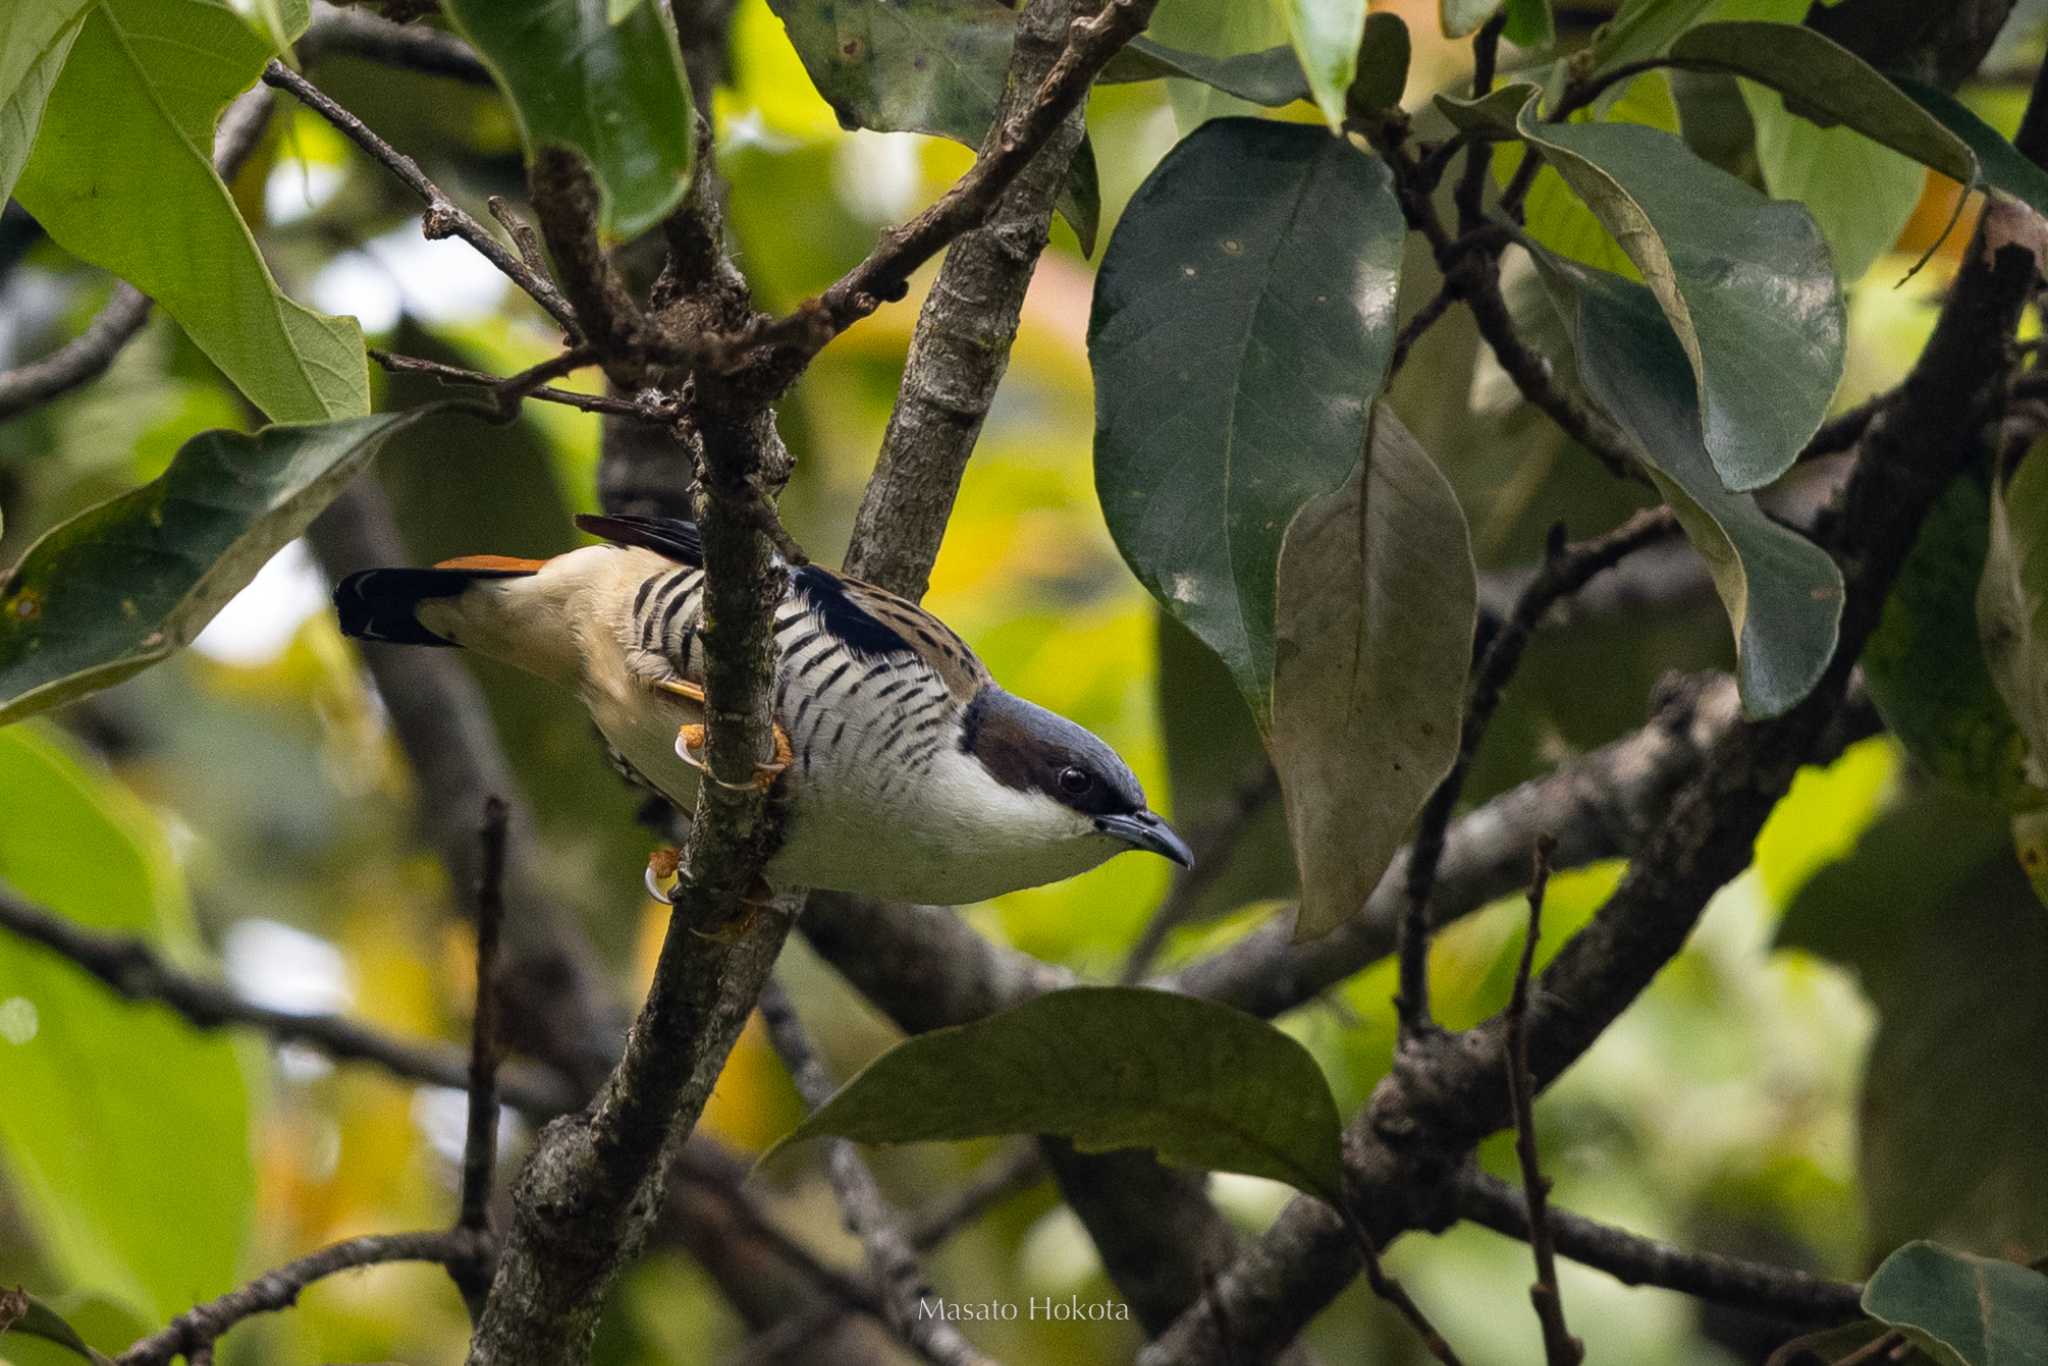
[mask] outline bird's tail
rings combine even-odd
[[[445,562],[432,568],[378,568],[351,573],[338,583],[334,596],[340,628],[345,635],[370,641],[412,645],[451,646],[459,643],[434,632],[420,622],[417,611],[422,603],[459,596],[480,581],[525,577],[537,571],[542,561],[490,556],[475,556]]]

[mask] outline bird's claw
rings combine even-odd
[[[699,771],[709,780],[728,790],[766,792],[793,761],[793,749],[787,734],[778,722],[773,726],[774,757],[772,761],[756,763],[754,777],[746,784],[733,784],[725,782],[710,772],[702,754],[706,741],[706,726],[690,722],[679,729],[675,752],[682,761]]]
[[[644,882],[649,895],[656,901],[664,905],[673,905],[673,897],[662,887],[662,883],[678,876],[680,862],[680,851],[674,847],[662,846],[650,852],[644,874]]]

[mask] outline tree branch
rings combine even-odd
[[[1086,129],[1082,109],[1076,105],[1006,190],[985,223],[954,240],[923,304],[882,447],[856,516],[845,572],[917,601],[923,596],[965,469],[1009,359],[1027,289],[1047,239],[1053,205]],[[1025,114],[1062,52],[1061,43],[1078,7],[1074,0],[1035,0],[1020,17],[1002,102],[979,155],[985,159],[999,152],[1007,124]]]
[[[556,286],[500,242],[483,224],[456,205],[450,197],[423,173],[416,162],[375,134],[362,120],[330,98],[298,73],[273,59],[263,71],[264,83],[292,94],[386,168],[427,206],[422,219],[422,234],[431,241],[454,236],[466,242],[543,308],[572,338],[579,336],[577,316]]]
[[[489,1203],[497,1155],[499,1104],[497,1077],[500,1061],[498,1046],[497,956],[504,911],[503,887],[508,811],[503,799],[494,796],[486,800],[480,838],[481,868],[476,900],[476,980],[468,1081],[468,1107],[457,1228],[475,1235],[481,1247],[490,1236]],[[480,1316],[493,1268],[481,1260],[449,1268],[473,1320]]]
[[[889,1206],[874,1177],[850,1139],[824,1139],[827,1170],[847,1228],[862,1244],[870,1274],[879,1286],[885,1319],[898,1337],[934,1366],[982,1366],[989,1361],[951,1323],[925,1309],[935,1296],[896,1211]],[[779,984],[771,979],[761,994],[759,1008],[776,1052],[781,1057],[808,1109],[815,1110],[830,1098],[834,1087],[813,1050],[792,1002]]]
[[[338,1062],[370,1062],[401,1078],[461,1090],[467,1085],[466,1064],[460,1051],[446,1045],[400,1040],[364,1023],[335,1014],[290,1012],[248,1001],[224,985],[182,971],[169,964],[154,947],[140,940],[95,933],[24,901],[0,885],[0,928],[69,960],[126,1001],[161,1003],[198,1029],[209,1030],[240,1026],[261,1030],[278,1044],[303,1044]],[[576,1091],[559,1076],[530,1066],[513,1066],[503,1082],[507,1098],[531,1114],[560,1113],[576,1104]]]
[[[251,1316],[291,1308],[305,1289],[320,1280],[351,1269],[395,1262],[427,1262],[450,1266],[475,1257],[475,1235],[463,1229],[372,1235],[346,1240],[267,1272],[234,1291],[185,1312],[160,1332],[134,1344],[118,1358],[118,1366],[165,1366],[179,1354],[195,1361],[232,1327]]]
[[[453,79],[469,85],[488,87],[494,85],[489,70],[464,41],[449,32],[415,23],[397,23],[356,7],[342,7],[316,0],[312,21],[294,47],[301,66],[314,66],[330,57],[353,57],[387,66]]]

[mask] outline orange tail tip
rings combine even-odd
[[[488,554],[475,554],[456,557],[438,562],[434,567],[438,569],[467,570],[487,570],[503,572],[530,573],[538,571],[547,562],[543,560]]]

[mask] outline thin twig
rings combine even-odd
[[[1455,291],[1446,283],[1405,323],[1397,337],[1389,363],[1386,383],[1390,385],[1401,370],[1414,346],[1444,315],[1457,298]]]
[[[397,1262],[425,1262],[451,1265],[474,1256],[475,1235],[465,1229],[362,1236],[346,1240],[267,1272],[235,1290],[181,1314],[159,1332],[135,1343],[117,1359],[119,1366],[165,1366],[177,1355],[193,1360],[232,1327],[251,1316],[291,1308],[305,1289],[321,1279],[355,1268]]]
[[[336,1061],[369,1061],[403,1078],[460,1090],[467,1085],[467,1065],[460,1051],[447,1046],[398,1040],[362,1023],[335,1014],[287,1012],[250,1001],[223,986],[172,967],[154,948],[141,940],[105,935],[77,927],[65,919],[31,905],[0,886],[0,927],[66,958],[126,1000],[159,1002],[202,1030],[244,1025],[265,1031],[278,1044],[305,1044]],[[560,1076],[526,1065],[513,1070],[502,1083],[507,1099],[527,1113],[543,1118],[574,1106],[575,1094]]]
[[[374,362],[387,372],[422,375],[454,387],[487,389],[493,392],[495,412],[488,415],[498,421],[516,410],[519,400],[533,399],[658,425],[672,424],[676,415],[671,405],[649,399],[635,400],[569,391],[542,384],[542,380],[594,363],[587,351],[578,348],[512,376],[499,376],[419,357],[369,348],[368,354]]]
[[[1394,1308],[1413,1328],[1422,1339],[1426,1350],[1443,1366],[1461,1366],[1460,1358],[1400,1283],[1385,1271],[1377,1243],[1358,1216],[1344,1202],[1337,1209],[1361,1256],[1365,1276],[1373,1293]],[[1213,1312],[1223,1304],[1224,1297],[1214,1293],[1214,1286],[1203,1298],[1211,1303]],[[1220,1322],[1222,1333],[1219,1340],[1229,1341],[1227,1319]]]
[[[1557,1276],[1555,1242],[1548,1218],[1549,1181],[1541,1173],[1533,1113],[1535,1082],[1529,1067],[1527,1025],[1530,985],[1555,839],[1546,833],[1536,843],[1528,900],[1529,907],[1527,929],[1506,1014],[1502,1049],[1515,1116],[1516,1150],[1525,1190],[1536,1279],[1529,1292],[1542,1330],[1547,1366],[1578,1366],[1584,1358],[1584,1347],[1567,1329]]]
[[[1072,25],[1068,42],[1027,107],[1004,121],[991,153],[983,156],[931,206],[903,225],[886,232],[869,255],[825,291],[790,314],[729,336],[684,344],[675,358],[726,370],[748,363],[748,353],[762,347],[770,353],[761,363],[769,391],[779,394],[828,341],[887,302],[903,297],[910,274],[956,238],[986,220],[1006,190],[1083,99],[1096,75],[1123,46],[1146,26],[1159,0],[1108,0],[1097,13]]]
[[[1455,761],[1430,797],[1420,817],[1406,870],[1407,909],[1398,930],[1399,1004],[1403,1032],[1410,1035],[1427,1028],[1430,1019],[1427,958],[1430,923],[1429,907],[1449,825],[1469,772],[1505,688],[1518,667],[1529,639],[1551,608],[1635,550],[1671,534],[1676,522],[1668,507],[1643,511],[1608,533],[1586,542],[1566,547],[1560,526],[1553,530],[1544,565],[1519,598],[1514,611],[1498,629],[1474,671]]]
[[[898,1219],[851,1140],[826,1139],[826,1165],[846,1226],[862,1243],[871,1274],[880,1288],[885,1319],[903,1341],[934,1366],[982,1366],[989,1361],[970,1344],[948,1320],[930,1311],[934,1296]],[[792,1003],[778,981],[771,978],[760,995],[758,1007],[772,1042],[809,1108],[815,1109],[829,1099],[834,1087],[812,1048]]]
[[[1454,194],[1460,232],[1470,232],[1483,222],[1483,191],[1491,169],[1494,147],[1490,140],[1474,139],[1468,147],[1466,165]],[[1504,6],[1482,25],[1474,39],[1474,73],[1470,95],[1475,101],[1483,98],[1492,90],[1501,38],[1507,19],[1507,12]]]
[[[539,275],[548,276],[546,256],[535,228],[515,212],[503,196],[492,194],[486,198],[487,209],[512,238],[526,264]]]
[[[489,1204],[497,1155],[498,1110],[497,1072],[499,1068],[497,959],[505,908],[503,892],[507,836],[508,807],[503,799],[493,794],[486,801],[480,833],[481,865],[476,901],[476,977],[469,1073],[467,1125],[463,1158],[460,1209],[457,1226],[487,1240],[490,1232]],[[490,1284],[490,1267],[482,1260],[449,1269],[474,1319],[479,1315]]]
[[[421,233],[432,241],[454,236],[466,242],[539,304],[572,337],[580,335],[574,310],[555,285],[500,242],[484,225],[462,209],[408,157],[373,132],[363,121],[283,63],[272,60],[263,71],[264,82],[293,95],[385,167],[426,204]]]

